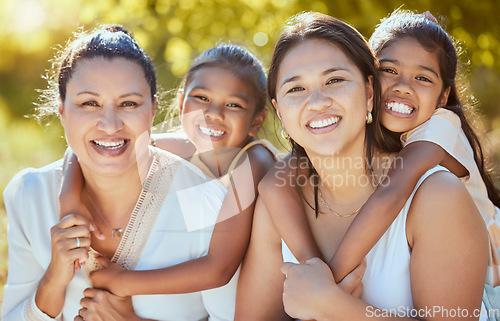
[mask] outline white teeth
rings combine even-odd
[[[313,121],[309,123],[309,127],[316,129],[326,127],[338,122],[340,118],[341,117],[335,116],[337,117],[333,117],[326,119],[317,121]]]
[[[395,102],[390,102],[386,104],[387,108],[396,112],[404,114],[411,114],[413,110],[414,109],[404,104],[399,103]]]
[[[215,129],[211,129],[206,127],[199,126],[201,132],[206,135],[217,137],[221,136],[226,132],[224,131]]]
[[[107,141],[101,141],[95,140],[93,141],[97,146],[102,147],[109,149],[117,149],[123,147],[125,143],[125,140],[111,142]]]

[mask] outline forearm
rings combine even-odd
[[[52,275],[50,271],[47,271],[40,281],[35,296],[35,302],[38,308],[43,312],[53,318],[60,314],[64,305],[65,299],[66,284],[60,283],[54,275]]]
[[[125,272],[119,282],[124,292],[116,294],[124,296],[155,294],[175,294],[196,292],[222,286],[228,283],[236,271],[239,265],[233,266],[223,266],[209,256],[205,256],[200,258],[195,259],[169,267],[155,270],[139,271],[131,271]]]
[[[353,221],[345,235],[335,254],[328,263],[334,275],[335,280],[339,282],[349,273],[356,268],[393,222],[404,205],[409,195],[406,195],[407,191],[398,187],[397,184],[392,184],[379,187],[375,192],[368,200],[358,214],[358,217]]]
[[[345,235],[337,251],[329,264],[334,273],[335,280],[339,281],[343,278],[358,265],[389,227],[397,216],[412,193],[418,181],[426,172],[440,163],[445,156],[445,152],[437,145],[427,142],[415,142],[407,146],[394,158],[387,176],[379,185],[357,215]]]
[[[65,152],[63,167],[63,180],[61,185],[61,189],[59,197],[60,205],[60,211],[61,217],[68,214],[77,212],[81,206],[80,195],[84,180],[78,160],[76,156],[69,147]]]
[[[306,216],[301,196],[298,189],[299,187],[295,184],[296,180],[296,175],[294,167],[298,167],[292,160],[288,160],[289,166],[285,165],[277,165],[271,169],[259,185],[259,192],[272,222],[276,230],[280,236],[285,242],[299,262],[303,263],[307,260],[314,257],[322,257],[309,227],[309,223]]]
[[[334,305],[330,304],[325,305],[325,313],[321,313],[317,319],[318,321],[345,320],[383,320],[388,321],[392,320],[401,321],[419,320],[405,315],[411,315],[412,310],[410,308],[402,309],[403,308],[388,310],[383,310],[370,305],[358,298],[345,294],[344,298],[339,300],[339,304]],[[399,312],[405,312],[398,315]]]

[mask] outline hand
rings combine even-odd
[[[51,261],[44,276],[46,280],[65,286],[70,282],[74,275],[76,269],[80,269],[80,264],[83,264],[88,258],[88,253],[90,245],[90,234],[94,229],[87,218],[79,215],[69,214],[62,218],[56,225],[51,228],[51,244],[52,248]]]
[[[339,283],[338,282],[339,287],[347,293],[357,298],[361,297],[363,289],[362,279],[366,270],[367,262],[365,257],[362,262]]]
[[[96,261],[103,266],[103,269],[92,271],[89,276],[91,280],[94,287],[98,289],[106,290],[118,296],[124,297],[128,294],[124,292],[126,283],[128,282],[124,282],[122,276],[129,272],[124,269],[124,268],[117,264],[112,262],[107,258],[102,256],[96,256]]]
[[[304,264],[284,263],[281,269],[282,273],[287,276],[284,283],[283,302],[286,313],[295,318],[310,320],[320,320],[324,314],[327,314],[332,303],[338,295],[345,294],[336,283],[328,265],[318,258],[312,258]]]
[[[93,288],[89,288],[84,291],[84,297],[80,302],[82,309],[79,310],[79,315],[75,317],[74,321],[114,321],[137,320],[143,320],[137,316],[133,309],[131,297],[119,297],[114,295],[107,291]]]

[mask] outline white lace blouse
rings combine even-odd
[[[204,173],[188,162],[172,154],[153,148],[155,155],[144,186],[116,252],[112,260],[130,270],[143,270],[167,267],[199,257],[207,254],[213,228],[213,224],[198,224],[196,229],[188,228],[189,222],[200,221],[218,214],[227,189],[218,181],[207,177]],[[59,221],[58,195],[62,176],[62,160],[38,169],[27,169],[17,174],[10,182],[3,195],[8,215],[9,268],[2,313],[2,321],[30,320],[28,321],[53,320],[37,308],[34,299],[37,287],[50,262],[51,254],[50,228]],[[187,294],[149,295],[134,296],[132,300],[136,314],[141,317],[157,320],[233,320],[237,274],[229,284],[220,288]],[[63,310],[56,320],[73,320],[80,307],[79,302],[83,295],[83,290],[91,286],[87,274],[98,267],[97,262],[88,261],[84,270],[76,271],[74,278],[67,287]]]

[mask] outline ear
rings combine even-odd
[[[442,107],[447,105],[449,94],[451,90],[451,87],[447,87],[442,93],[439,99],[438,103],[438,107]]]
[[[253,120],[251,128],[248,135],[256,137],[262,126],[266,118],[268,111],[269,110],[265,109],[256,114]]]
[[[152,117],[154,118],[156,114],[157,105],[158,101],[157,97],[156,96],[153,102],[153,109],[152,113],[153,113]]]
[[[367,109],[369,112],[373,111],[374,90],[373,85],[373,76],[369,76],[368,78],[368,82],[366,84],[366,91],[367,105]]]
[[[183,110],[184,96],[184,91],[183,89],[179,89],[177,93],[177,101],[179,108],[179,116],[182,115]]]
[[[60,118],[63,114],[64,110],[64,105],[60,97],[58,99],[59,108],[58,106],[58,111]]]
[[[281,122],[281,116],[279,111],[277,107],[277,104],[276,99],[273,98],[271,101],[272,104],[274,109],[275,109],[277,115]]]

